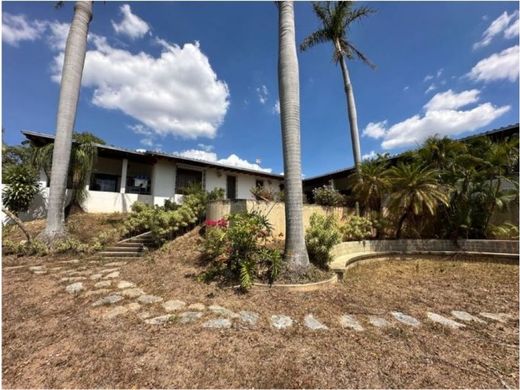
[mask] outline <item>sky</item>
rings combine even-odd
[[[277,74],[278,38],[277,9],[272,1],[258,2],[95,2],[75,127],[75,131],[91,131],[111,145],[132,149],[155,150],[276,173],[283,172]],[[356,101],[363,158],[369,158],[378,153],[397,153],[418,147],[427,137],[435,134],[457,138],[519,122],[519,14],[517,2],[358,2],[374,9],[375,13],[353,25],[347,34],[351,42],[376,65],[375,70],[357,60],[348,61]],[[54,9],[55,2],[2,2],[2,122],[5,143],[16,144],[23,140],[22,129],[54,134],[63,54],[69,24],[73,14],[73,3],[67,2],[61,9]],[[332,45],[322,44],[298,55],[300,78],[302,169],[306,178],[354,165],[345,98],[340,69],[332,60]],[[320,27],[309,2],[296,2],[295,6],[296,44]]]

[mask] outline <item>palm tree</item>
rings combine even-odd
[[[302,177],[301,171],[299,87],[299,73],[295,39],[294,8],[293,1],[282,1],[277,3],[279,11],[279,54],[278,71],[281,125],[283,146],[285,185],[285,211],[286,225],[285,258],[291,271],[297,273],[305,272],[309,265],[309,259],[305,244],[303,221]]]
[[[353,89],[349,73],[345,59],[353,59],[357,57],[370,66],[375,67],[363,53],[354,46],[347,35],[349,29],[352,23],[362,18],[367,16],[375,11],[367,7],[363,7],[353,8],[353,1],[341,1],[331,4],[334,2],[313,2],[313,8],[322,25],[320,29],[312,33],[304,40],[300,46],[300,50],[304,51],[320,43],[331,42],[333,45],[333,60],[340,65],[344,83],[344,88],[347,100],[347,108],[350,127],[354,160],[357,169],[361,163],[361,156],[356,106],[355,102]]]
[[[64,214],[65,195],[71,150],[72,138],[83,70],[86,52],[87,38],[89,25],[92,18],[92,1],[76,1],[73,18],[66,43],[57,116],[56,136],[53,151],[50,189],[49,194],[46,229],[42,232],[40,238],[50,243],[66,234],[64,222],[65,212]]]
[[[73,143],[71,149],[71,155],[69,165],[69,173],[67,177],[70,182],[70,199],[69,204],[65,209],[65,217],[73,212],[83,211],[82,204],[86,199],[88,195],[86,188],[90,178],[91,171],[97,157],[97,144],[106,144],[103,140],[88,132],[73,133]],[[52,160],[54,145],[55,144],[51,143],[43,146],[33,148],[32,163],[37,170],[43,170],[48,178],[52,168]]]
[[[400,163],[388,170],[388,177],[392,185],[392,191],[389,197],[389,207],[396,214],[401,216],[398,219],[396,231],[396,238],[400,238],[402,227],[406,219],[413,216],[423,216],[427,214],[434,216],[437,208],[440,204],[447,206],[449,202],[449,187],[443,185],[439,183],[439,170],[423,167],[418,164],[406,164]]]

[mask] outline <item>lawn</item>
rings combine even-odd
[[[259,313],[257,326],[247,326],[235,319],[230,329],[209,329],[202,326],[204,322],[217,316],[205,310],[201,319],[185,324],[175,321],[159,325],[146,324],[140,317],[146,310],[152,317],[166,314],[161,304],[141,305],[139,310],[108,319],[103,317],[113,307],[92,307],[92,303],[105,295],[68,294],[60,280],[70,269],[82,273],[94,273],[105,267],[91,259],[83,259],[77,264],[59,263],[56,270],[46,258],[48,273],[39,275],[24,268],[3,269],[3,387],[87,388],[174,387],[222,388],[237,387],[277,388],[314,387],[322,388],[355,387],[388,388],[394,387],[501,388],[518,387],[518,268],[516,264],[448,258],[441,260],[426,257],[404,261],[400,259],[363,265],[352,270],[344,283],[317,292],[293,293],[278,291],[252,291],[245,294],[196,281],[196,277],[206,268],[196,252],[200,238],[196,229],[148,257],[121,266],[119,280],[131,281],[148,294],[184,301],[188,304],[220,305],[237,313],[244,310]],[[465,323],[465,328],[453,329],[426,319],[428,311],[450,317],[450,310],[463,310],[475,315],[482,312],[512,314],[512,319],[501,322],[481,317],[486,323]],[[295,320],[293,327],[278,331],[270,326],[269,318],[275,314],[284,314]],[[365,330],[361,331],[340,327],[339,317],[344,314],[352,314]],[[415,317],[422,323],[416,328],[396,321],[390,311],[399,311]],[[330,329],[313,331],[302,325],[306,314],[311,314]],[[367,316],[377,316],[388,321],[391,325],[381,329],[369,324]],[[94,282],[83,279],[87,291],[92,291]],[[30,258],[33,264],[42,264],[42,259]],[[124,304],[136,301],[125,297]],[[14,259],[3,259],[13,265]]]

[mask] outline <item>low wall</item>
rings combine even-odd
[[[275,237],[281,238],[285,237],[285,204],[282,202],[270,202],[250,200],[221,200],[210,202],[207,209],[207,214],[206,218],[210,220],[217,220],[231,213],[257,211],[267,216],[268,220],[272,224]],[[347,208],[337,207],[325,207],[317,205],[312,205],[304,205],[303,210],[304,230],[310,225],[310,218],[313,213],[324,215],[329,214],[333,214],[340,219],[352,214],[354,212]]]
[[[483,240],[475,239],[454,241],[433,239],[429,240],[401,239],[399,240],[379,240],[343,242],[337,245],[332,249],[331,254],[333,257],[337,257],[353,253],[396,252],[431,251],[440,251],[483,252],[490,253],[519,254],[519,240]]]

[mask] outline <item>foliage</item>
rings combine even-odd
[[[332,247],[341,241],[341,234],[338,223],[333,215],[326,215],[326,216],[315,213],[310,216],[310,225],[306,232],[305,238],[306,244],[310,259],[316,266],[323,268],[327,268],[331,258],[330,251]]]
[[[519,227],[510,223],[506,223],[497,226],[491,225],[489,229],[489,235],[494,238],[499,239],[504,239],[519,240]]]
[[[225,199],[225,190],[222,188],[214,188],[214,189],[208,192],[207,195],[207,201],[210,201],[221,200]]]
[[[3,182],[6,186],[3,191],[3,195],[2,199],[3,205],[16,214],[22,212],[27,211],[33,199],[40,190],[36,172],[26,165],[9,165],[5,171],[3,177]]]
[[[253,187],[250,190],[251,194],[255,197],[256,200],[267,201],[274,201],[276,198],[276,193],[271,189],[267,187],[258,185],[259,186]]]
[[[206,227],[205,237],[203,247],[203,252],[206,258],[212,262],[212,266],[209,272],[205,275],[205,279],[219,275],[223,275],[230,279],[239,281],[241,287],[245,290],[251,288],[259,272],[266,271],[271,281],[275,280],[281,270],[282,258],[280,252],[267,246],[268,241],[272,236],[272,227],[266,217],[257,212],[231,214],[224,223],[224,220]]]
[[[345,197],[335,189],[331,186],[324,185],[324,186],[317,188],[313,189],[313,195],[315,203],[319,205],[326,206],[343,206],[345,201]]]
[[[30,242],[25,241],[15,242],[11,240],[3,240],[2,245],[2,253],[5,255],[30,256],[45,256],[49,253],[49,249],[46,244],[41,241],[37,240],[33,240]]]
[[[372,237],[372,233],[373,223],[369,218],[353,215],[341,226],[341,230],[343,237],[343,241],[358,240],[356,241],[367,239]]]

